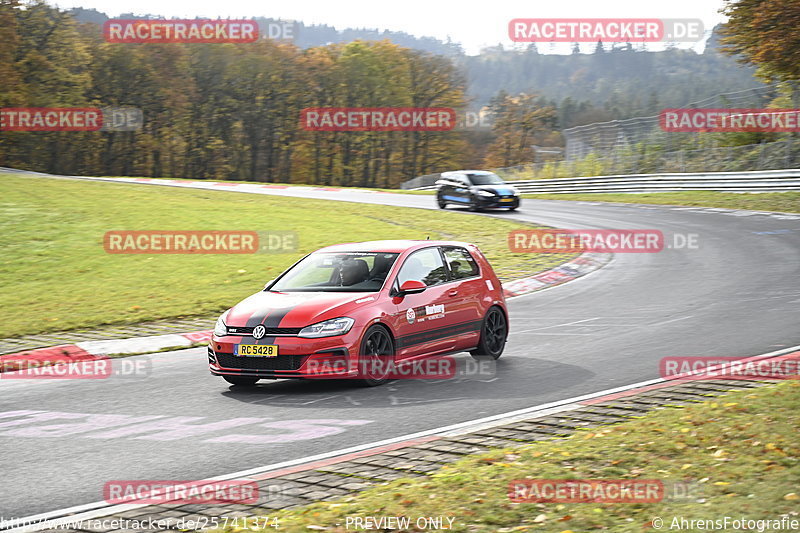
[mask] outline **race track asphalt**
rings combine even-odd
[[[102,500],[105,481],[140,479],[182,480],[201,479],[367,443],[659,377],[659,361],[666,356],[750,356],[800,344],[800,218],[700,209],[525,200],[519,212],[487,214],[567,228],[660,229],[669,243],[675,233],[697,235],[698,249],[671,249],[649,254],[617,254],[610,264],[582,279],[509,301],[512,331],[507,348],[493,373],[439,381],[404,380],[376,388],[358,388],[347,382],[262,382],[255,390],[238,390],[208,373],[204,348],[133,357],[152,365],[148,376],[120,376],[99,380],[0,380],[0,444],[4,455],[0,493],[0,516],[9,519]],[[336,191],[261,189],[261,193],[403,206],[433,208],[431,196]],[[62,413],[64,418],[33,418],[8,413],[21,410]],[[467,366],[468,354],[458,354],[459,363]]]

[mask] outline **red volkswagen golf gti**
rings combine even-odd
[[[378,385],[390,379],[384,369],[389,365],[364,364],[378,362],[400,365],[423,358],[468,350],[475,357],[498,358],[503,352],[508,332],[508,316],[500,282],[483,254],[472,244],[447,241],[401,241],[397,240],[344,244],[327,247],[309,254],[265,286],[264,290],[247,298],[221,315],[216,324],[208,351],[210,371],[235,385],[253,385],[260,379],[299,378],[351,378],[367,385]]]

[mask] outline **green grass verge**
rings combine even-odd
[[[655,516],[664,520],[662,530],[669,530],[675,516],[690,519],[719,519],[724,517],[774,520],[787,513],[799,520],[800,418],[800,383],[792,382],[734,393],[690,407],[656,412],[636,421],[581,432],[566,440],[541,442],[527,447],[473,456],[447,466],[428,477],[397,480],[335,502],[322,502],[298,509],[268,513],[278,518],[282,531],[297,532],[317,529],[332,532],[345,532],[346,517],[389,516],[422,517],[455,517],[452,530],[460,532],[581,532],[601,530],[617,532],[658,531],[651,525]],[[676,481],[688,483],[690,497],[655,503],[586,503],[560,504],[512,503],[506,495],[510,481],[522,479],[661,479],[668,488]]]
[[[688,191],[684,192],[671,192],[636,194],[526,194],[522,197],[538,199],[610,202],[667,205],[713,207],[763,211],[771,211],[791,213],[800,213],[800,192],[744,194],[709,191]]]
[[[462,213],[203,190],[19,176],[0,173],[0,287],[0,321],[4,326],[4,337],[113,324],[127,324],[174,317],[207,316],[223,310],[256,291],[306,253],[330,244],[381,239],[450,239],[470,241],[480,246],[500,275],[509,278],[548,269],[574,256],[514,254],[508,251],[506,235],[511,230],[521,227],[518,223]],[[108,255],[103,248],[103,235],[110,230],[292,230],[298,233],[299,249],[294,253],[238,255]]]

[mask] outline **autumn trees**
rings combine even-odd
[[[397,46],[387,41],[335,44],[303,50],[291,44],[265,39],[246,44],[112,44],[104,41],[98,24],[80,24],[63,12],[39,0],[22,6],[17,0],[0,0],[0,107],[137,107],[144,112],[144,128],[135,132],[0,132],[0,164],[47,172],[297,182],[337,185],[392,187],[417,175],[456,168],[468,150],[458,131],[332,132],[305,131],[300,124],[300,110],[309,107],[465,107],[465,81],[449,59]]]
[[[741,61],[759,66],[758,74],[769,80],[800,81],[800,3],[796,0],[727,0],[723,13],[729,17],[721,41],[724,51],[738,56]]]

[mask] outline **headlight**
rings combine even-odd
[[[342,335],[348,332],[354,324],[354,319],[346,317],[342,317],[325,321],[303,328],[298,334],[299,337],[310,338],[316,338]]]
[[[495,196],[495,194],[491,192],[484,190],[480,190],[476,191],[476,193],[477,195],[485,197],[491,197]]]
[[[511,191],[515,196],[520,194],[520,192],[517,188],[512,186],[510,189]]]
[[[218,337],[227,335],[227,327],[224,321],[225,317],[226,317],[228,313],[227,311],[221,315],[218,319],[216,323],[213,331],[214,335],[218,336]]]

